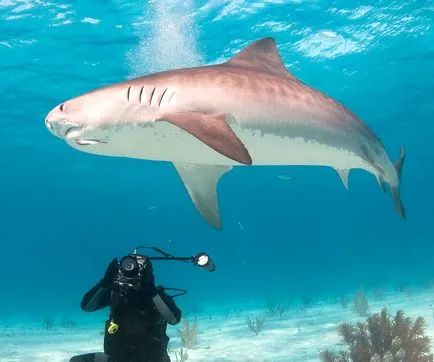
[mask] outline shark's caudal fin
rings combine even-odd
[[[251,68],[255,68],[259,70],[267,71],[278,75],[295,79],[295,78],[286,68],[279,54],[276,46],[275,39],[271,37],[267,37],[256,41],[245,48],[235,56],[224,64],[229,65]]]
[[[232,169],[232,166],[207,165],[203,165],[184,163],[173,163],[188,192],[196,208],[205,220],[212,226],[217,229],[222,230],[222,225],[219,211],[218,202],[217,186],[220,179],[223,175]]]
[[[400,188],[402,169],[405,157],[405,152],[404,147],[401,147],[400,157],[395,163],[395,168],[398,176],[398,180],[399,180],[397,185],[393,187],[391,187],[391,192],[393,201],[396,209],[398,213],[402,219],[406,219],[406,215],[405,210],[400,197]]]

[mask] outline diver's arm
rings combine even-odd
[[[108,306],[110,302],[110,289],[102,285],[102,281],[100,281],[87,292],[84,296],[81,302],[81,309],[88,312],[92,312]]]
[[[115,275],[117,271],[117,267],[118,263],[117,258],[114,258],[109,264],[106,270],[103,278],[93,287],[85,294],[81,302],[81,306],[82,310],[89,312],[95,311],[105,307],[110,304],[110,291],[113,281]]]
[[[176,305],[172,297],[165,293],[163,287],[158,287],[155,294],[152,298],[154,304],[160,313],[167,322],[171,325],[175,325],[180,321],[182,313],[180,309]]]

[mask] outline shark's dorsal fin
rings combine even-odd
[[[276,47],[275,39],[272,37],[268,37],[256,41],[248,46],[238,53],[238,54],[224,64],[261,69],[278,75],[296,79],[285,67]]]

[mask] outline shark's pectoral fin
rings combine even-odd
[[[343,170],[337,170],[338,173],[341,180],[343,184],[347,190],[349,189],[348,180],[350,170],[346,169],[341,169]]]
[[[234,132],[227,122],[225,113],[211,114],[207,114],[196,112],[180,112],[167,114],[160,117],[159,121],[166,121],[181,128],[192,135],[216,151],[233,160],[243,164],[252,165],[252,160],[250,154],[244,145]]]
[[[218,204],[218,199],[217,188],[219,180],[223,175],[232,169],[232,166],[209,165],[182,163],[173,163],[188,192],[196,208],[205,220],[211,225],[217,229],[221,229],[222,227]]]

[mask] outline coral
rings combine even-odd
[[[55,322],[54,324],[54,319],[51,317],[48,316],[43,318],[41,323],[46,330],[54,328]]]
[[[275,301],[269,301],[267,304],[267,313],[271,316],[278,315],[281,319],[285,313],[289,310],[289,306],[288,303],[282,300],[277,300]]]
[[[186,319],[183,323],[183,329],[179,331],[182,343],[185,348],[192,348],[196,345],[197,341],[198,326],[197,325],[196,318],[190,330],[190,326],[189,323]]]
[[[408,291],[410,287],[410,283],[407,281],[401,281],[397,283],[396,283],[395,287],[395,291],[398,292],[404,292]]]
[[[380,287],[373,289],[373,292],[375,300],[380,301],[384,299],[384,289]]]
[[[360,316],[364,317],[368,315],[368,310],[369,308],[365,293],[363,287],[356,293],[356,294],[354,298],[354,309],[356,313]]]
[[[433,356],[430,352],[429,347],[429,340],[425,333],[425,322],[423,318],[419,316],[414,322],[408,317],[404,317],[403,311],[397,311],[394,317],[387,313],[387,309],[383,308],[380,313],[373,314],[367,317],[366,322],[359,322],[354,325],[349,323],[343,323],[338,326],[338,331],[349,350],[340,352],[326,351],[321,352],[320,356],[321,362],[387,362],[433,362]]]
[[[265,318],[261,316],[257,316],[255,319],[255,321],[252,321],[248,316],[246,319],[247,324],[249,329],[255,333],[257,336],[261,330],[262,331],[265,319]]]
[[[343,295],[341,297],[340,295],[339,301],[340,305],[344,308],[346,309],[347,308],[350,301],[348,297],[349,296]]]
[[[61,325],[63,328],[71,328],[76,327],[77,323],[74,321],[66,317],[65,316],[62,320]]]
[[[333,352],[327,351],[323,351],[325,352],[321,352],[320,357],[322,362],[347,362],[351,361],[349,360],[347,355],[346,352],[340,352],[337,354],[336,354]]]
[[[180,352],[175,352],[176,362],[183,362],[188,360],[188,355],[187,351],[185,351],[181,348]]]

